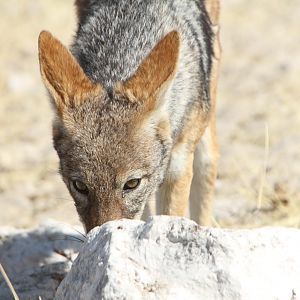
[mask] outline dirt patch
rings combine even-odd
[[[220,226],[237,227],[253,227],[265,225],[273,225],[300,226],[300,187],[298,166],[300,161],[300,107],[298,100],[300,93],[299,79],[300,75],[300,2],[296,0],[277,1],[263,0],[228,0],[223,2],[221,20],[223,53],[218,102],[218,132],[221,151],[221,155],[215,202],[215,220]],[[40,79],[37,55],[37,38],[40,31],[46,28],[58,37],[66,44],[70,43],[75,25],[75,11],[71,0],[13,0],[0,2],[0,31],[1,37],[0,62],[0,225],[12,225],[20,227],[30,227],[50,218],[73,224],[79,223],[72,201],[57,172],[57,158],[51,144],[51,127],[52,111]],[[262,191],[261,208],[257,210],[260,189]],[[268,151],[266,156],[266,140],[269,140]]]

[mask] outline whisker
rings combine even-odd
[[[86,239],[86,235],[75,228],[73,227],[71,228],[74,230],[79,234],[85,239]]]
[[[80,234],[80,235],[86,239],[86,235],[85,234],[81,232],[73,226],[67,223],[61,222],[56,222],[59,224],[66,226]]]
[[[64,237],[50,238],[50,240],[55,241],[68,241],[77,242],[84,243],[84,240],[83,240],[79,238],[74,236],[67,235]]]
[[[66,237],[70,238],[74,238],[72,239],[77,240],[83,243],[85,242],[85,239],[82,239],[76,236],[68,235],[66,235]]]

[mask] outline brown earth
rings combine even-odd
[[[299,102],[300,88],[300,2],[296,0],[275,1],[267,0],[227,0],[222,2],[221,27],[223,53],[218,102],[218,131],[221,153],[219,172],[216,191],[215,210],[216,225],[232,227],[253,227],[267,225],[279,225],[300,227],[300,173],[298,168],[300,161],[300,106]],[[37,56],[37,38],[40,31],[46,29],[52,32],[66,44],[70,44],[75,26],[75,14],[72,0],[12,0],[0,2],[0,200],[0,226],[9,225],[20,227],[30,227],[50,218],[73,224],[79,222],[72,202],[57,172],[57,158],[51,144],[51,127],[52,111],[40,79]]]

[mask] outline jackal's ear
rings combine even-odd
[[[62,115],[65,108],[68,107],[74,107],[81,104],[90,97],[95,96],[101,92],[101,88],[100,85],[94,84],[86,75],[74,57],[67,48],[47,31],[41,31],[39,38],[39,59],[42,78],[46,87],[52,96],[59,115]]]
[[[148,99],[155,102],[159,96],[167,89],[174,76],[175,76],[178,62],[180,42],[179,33],[175,31],[172,31],[165,36],[154,48],[138,68],[135,74],[122,85],[126,92],[134,97],[131,98],[142,101]]]

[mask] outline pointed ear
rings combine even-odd
[[[178,32],[174,31],[166,35],[154,48],[151,52],[141,64],[134,75],[121,86],[133,99],[142,101],[151,98],[157,98],[169,85],[176,73],[179,54],[180,40]]]
[[[65,107],[73,107],[81,104],[90,97],[99,95],[101,91],[101,86],[93,83],[86,75],[74,57],[67,48],[63,45],[47,31],[43,31],[40,33],[38,46],[39,50],[39,57],[41,76],[46,87],[54,99],[54,103],[58,111],[59,115],[62,115]]]

